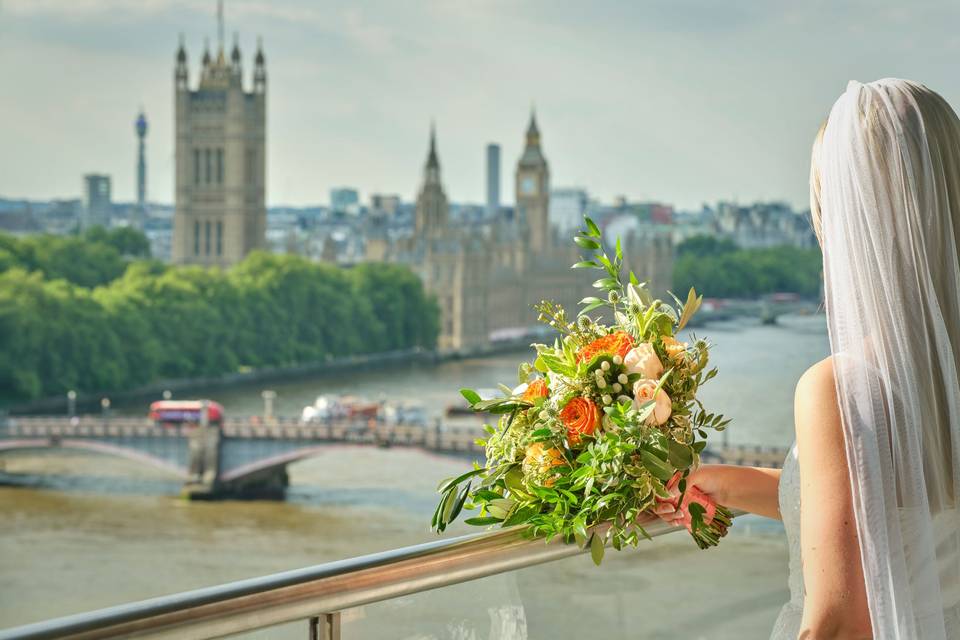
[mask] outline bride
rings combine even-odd
[[[722,465],[701,465],[690,480],[721,504],[783,520],[790,549],[790,601],[782,608],[772,638],[865,638],[934,640],[960,637],[960,394],[960,259],[960,120],[941,96],[913,81],[886,79],[868,84],[851,82],[833,107],[814,144],[811,172],[812,221],[823,250],[826,307],[832,355],[809,369],[798,382],[795,399],[796,440],[782,471]],[[670,503],[663,503],[661,516],[670,521],[680,515]]]

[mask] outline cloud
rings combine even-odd
[[[602,199],[618,194],[667,200],[686,207],[728,196],[785,198],[803,206],[810,137],[848,80],[896,75],[920,79],[960,105],[960,78],[955,73],[960,9],[954,2],[816,2],[794,4],[693,0],[681,3],[596,1],[584,3],[544,0],[319,2],[310,0],[228,0],[225,7],[226,30],[240,32],[247,74],[255,36],[263,35],[268,67],[268,201],[299,203],[325,201],[329,186],[349,183],[365,191],[392,191],[411,199],[420,178],[429,119],[436,117],[447,193],[457,202],[482,199],[483,145],[494,140],[503,146],[505,192],[514,160],[520,153],[530,103],[535,100],[555,186],[581,183]],[[134,163],[131,121],[142,102],[152,123],[148,151],[150,193],[160,200],[172,200],[172,65],[178,34],[184,32],[194,81],[202,40],[216,34],[214,1],[0,0],[0,122],[0,148],[17,150],[0,157],[0,195],[77,195],[82,173],[93,170],[114,174],[117,198],[132,198]]]

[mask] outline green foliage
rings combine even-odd
[[[822,258],[818,249],[806,249],[789,246],[757,249],[737,249],[731,242],[704,236],[698,236],[689,239],[678,245],[673,277],[674,284],[680,291],[695,284],[698,290],[711,297],[753,297],[776,292],[789,292],[811,297],[817,296],[820,288],[822,265]]]
[[[690,255],[702,258],[703,257],[719,255],[733,252],[737,250],[737,246],[732,240],[708,235],[698,235],[687,239],[680,243],[676,249],[676,256],[679,258]]]
[[[90,288],[110,283],[122,275],[131,259],[149,257],[149,243],[141,232],[126,227],[110,231],[97,226],[85,231],[82,237],[45,235],[34,235],[21,238],[0,234],[0,272],[19,267],[29,272],[37,271],[42,272],[48,280],[63,279],[82,287]]]
[[[122,256],[129,257],[145,258],[150,257],[150,251],[149,242],[143,233],[131,227],[123,227],[111,230],[107,230],[100,226],[96,226],[89,229],[82,236],[88,242],[100,243],[111,246],[119,252]]]
[[[149,260],[128,261],[120,256],[142,253],[133,235],[92,230],[83,238],[38,237],[19,239],[0,235],[0,401],[21,401],[76,390],[81,392],[126,390],[165,378],[214,376],[237,371],[242,366],[284,366],[318,362],[333,357],[435,345],[439,323],[437,302],[426,295],[418,278],[406,268],[394,265],[364,265],[348,271],[302,258],[256,252],[229,271],[191,267],[171,267]]]

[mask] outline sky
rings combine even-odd
[[[444,183],[449,197],[456,202],[483,202],[485,144],[501,144],[504,201],[513,202],[513,178],[531,108],[535,106],[553,187],[582,187],[601,202],[622,195],[632,200],[655,200],[690,209],[721,200],[784,200],[801,209],[807,206],[810,145],[817,128],[849,81],[901,76],[923,82],[960,108],[960,1],[903,2],[685,0],[650,2],[511,0],[379,0],[344,2],[257,0],[225,0],[227,43],[238,32],[248,84],[258,35],[263,39],[268,75],[268,205],[327,204],[331,187],[353,186],[366,202],[370,193],[395,193],[411,201],[420,183],[431,119],[435,120]],[[136,144],[133,122],[141,106],[148,117],[148,198],[165,204],[173,201],[173,64],[180,33],[185,39],[194,84],[205,37],[216,47],[215,0],[0,0],[0,196],[38,199],[80,197],[83,173],[111,174],[115,200],[134,199]]]

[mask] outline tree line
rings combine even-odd
[[[439,327],[439,309],[434,299],[426,294],[418,277],[405,266],[368,263],[347,270],[294,256],[255,252],[229,270],[167,265],[148,258],[149,246],[140,232],[94,230],[80,237],[36,236],[21,238],[0,234],[0,400],[23,401],[67,392],[122,391],[164,379],[222,375],[250,367],[299,365],[344,356],[417,347],[434,348]]]
[[[710,297],[750,298],[772,293],[789,292],[808,297],[817,297],[821,289],[822,256],[819,249],[788,246],[740,249],[730,239],[720,239],[710,236],[694,236],[677,245],[674,265],[673,284],[676,291],[687,291],[692,285],[698,292]]]

